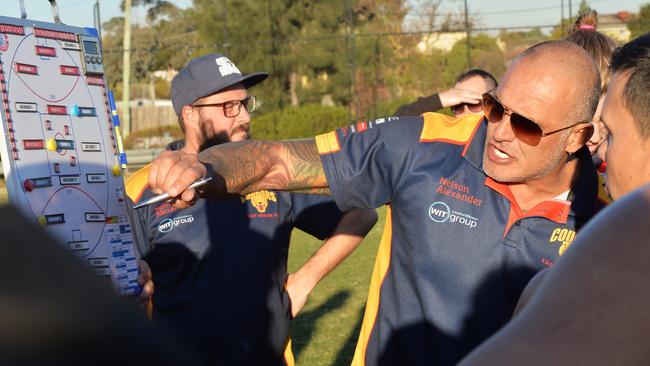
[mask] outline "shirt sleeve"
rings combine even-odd
[[[145,216],[148,214],[149,207],[144,207],[137,209],[133,209],[134,204],[129,197],[127,199],[127,208],[130,213],[129,218],[130,216],[131,231],[134,242],[134,247],[137,252],[139,258],[141,258],[150,252],[153,248],[151,241],[148,234],[148,227]]]
[[[406,104],[401,106],[396,110],[395,115],[398,116],[418,116],[424,113],[429,112],[434,112],[442,108],[442,103],[438,94],[437,93],[426,97],[420,97],[414,102],[410,104]]]
[[[353,208],[375,208],[391,202],[402,178],[408,174],[418,148],[423,125],[423,117],[387,117],[368,122],[364,121],[316,137],[316,142],[324,168],[330,190],[341,210],[345,212]]]
[[[295,193],[291,193],[292,205],[291,209],[294,227],[298,228],[303,231],[321,240],[331,236],[339,222],[343,214],[339,209],[331,196],[318,195]]]

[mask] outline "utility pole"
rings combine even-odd
[[[122,89],[122,104],[123,108],[122,113],[122,124],[123,126],[122,133],[124,137],[129,136],[131,128],[130,122],[130,67],[131,45],[131,0],[124,0],[125,8],[125,16],[123,46],[123,74],[122,78],[123,82]]]
[[[228,41],[228,15],[227,4],[227,0],[223,0],[223,13],[224,17],[223,28],[223,43],[222,45],[224,49],[224,53],[229,56],[228,48],[229,50],[230,44]]]
[[[469,23],[468,12],[468,5],[467,0],[464,0],[465,12],[465,22],[467,46],[467,68],[468,70],[472,68],[471,53],[471,48],[470,50],[471,45],[470,36],[471,36]]]
[[[94,21],[95,27],[98,31],[98,35],[101,42],[102,37],[101,26],[100,8],[99,1],[99,0],[96,0],[94,7],[94,11],[93,13],[94,17]]]
[[[354,14],[350,0],[346,0],[345,4],[346,6],[346,39],[348,51],[348,64],[350,75],[349,95],[350,103],[353,103],[354,114],[351,119],[354,121],[358,120],[359,106],[358,96],[355,90],[356,81],[355,80],[356,69],[355,56],[356,51],[355,50],[354,19]]]
[[[564,0],[560,0],[560,8],[562,8],[561,14],[560,17],[560,28],[562,32],[562,38],[564,38]],[[570,1],[572,0],[568,0]]]

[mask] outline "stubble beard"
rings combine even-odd
[[[567,159],[567,154],[563,147],[564,144],[558,144],[556,148],[550,151],[545,152],[536,169],[527,166],[519,172],[512,172],[512,170],[504,167],[502,169],[507,171],[499,172],[499,168],[495,169],[490,168],[490,163],[486,164],[489,160],[487,155],[488,143],[486,139],[483,156],[483,162],[484,170],[487,176],[496,181],[502,183],[524,183],[548,177],[554,172],[559,170],[562,165],[566,163]]]

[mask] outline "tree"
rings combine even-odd
[[[335,104],[350,105],[351,98],[367,91],[377,92],[381,88],[374,82],[384,83],[387,75],[383,72],[393,61],[388,55],[391,45],[366,34],[401,29],[400,9],[406,0],[277,0],[273,1],[251,0],[222,0],[217,8],[213,0],[195,0],[195,20],[199,35],[206,47],[197,53],[219,52],[227,54],[245,72],[264,70],[271,73],[269,80],[257,87],[258,93],[264,95],[264,111],[279,109],[290,105],[295,106],[302,103],[319,102],[325,96],[331,97]],[[349,92],[352,78],[356,81],[351,96]],[[386,65],[378,64],[375,60],[380,60]]]
[[[471,50],[473,67],[483,69],[491,73],[498,80],[506,69],[505,55],[498,45],[495,39],[482,32],[471,38]],[[467,44],[465,40],[461,40],[456,43],[451,50],[445,57],[446,66],[444,72],[445,79],[449,85],[455,80],[458,75],[467,70],[466,56],[467,54]]]
[[[581,0],[579,7],[579,15],[586,14],[591,10],[591,7],[588,5],[586,0]]]
[[[650,31],[650,4],[647,4],[640,7],[639,13],[629,22],[627,26],[631,33],[631,37],[634,38],[639,36],[645,34]]]
[[[178,9],[174,4],[169,1],[163,0],[132,0],[132,6],[134,7],[143,6],[147,7],[147,21],[152,22],[159,18],[162,15],[168,15],[170,12],[170,10]],[[125,9],[125,2],[126,1],[122,0],[120,4],[120,8],[123,13]]]
[[[503,42],[506,59],[510,59],[516,56],[521,50],[540,42],[549,39],[539,28],[533,28],[532,30],[523,32],[519,31],[513,32],[509,32],[505,30],[500,31],[499,35],[499,39]]]
[[[190,55],[191,50],[197,46],[196,35],[192,21],[188,10],[179,9],[172,5],[163,5],[155,12],[156,18],[148,19],[147,24],[136,24],[132,26],[132,44],[131,63],[132,77],[135,82],[149,82],[151,72],[157,70],[163,70],[171,66],[178,70],[185,65]],[[122,42],[124,21],[124,17],[115,17],[110,19],[103,24],[103,37],[102,41],[106,73],[109,77],[109,88],[114,91],[118,99],[121,95],[122,55]]]

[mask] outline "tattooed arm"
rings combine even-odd
[[[155,193],[167,193],[179,199],[177,207],[185,207],[197,199],[195,190],[187,189],[193,181],[210,175],[214,179],[205,187],[205,195],[211,197],[221,196],[228,193],[244,194],[262,189],[284,190],[311,193],[329,194],[329,189],[314,139],[283,141],[276,142],[251,140],[220,145],[205,150],[198,155],[185,153],[181,151],[163,152],[152,164],[149,177],[149,185]]]

